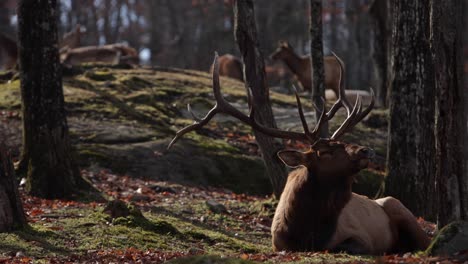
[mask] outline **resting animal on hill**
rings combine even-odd
[[[286,185],[282,194],[274,216],[271,228],[273,250],[279,251],[316,251],[327,250],[366,254],[378,254],[425,249],[431,241],[421,228],[412,213],[397,199],[390,197],[375,200],[353,193],[351,189],[355,175],[367,166],[374,153],[370,148],[342,142],[340,138],[348,132],[370,112],[374,104],[373,96],[369,106],[363,110],[361,99],[357,98],[353,108],[346,98],[341,73],[338,77],[339,83],[339,94],[338,99],[327,113],[324,105],[319,120],[314,129],[310,130],[303,113],[301,102],[297,93],[296,97],[300,118],[304,132],[285,131],[260,125],[254,118],[255,106],[252,102],[249,115],[242,113],[224,99],[220,90],[218,57],[215,56],[213,71],[213,90],[216,104],[202,120],[198,118],[190,111],[196,122],[178,131],[168,147],[169,148],[180,138],[187,133],[203,127],[218,113],[223,113],[234,117],[258,131],[272,137],[297,140],[310,144],[310,149],[305,152],[293,150],[285,150],[278,153],[279,158],[287,165],[296,169],[289,174]],[[320,127],[334,116],[341,106],[347,111],[347,118],[329,139],[319,138]],[[344,68],[336,56],[338,64],[344,77]]]
[[[61,60],[63,64],[70,65],[78,65],[84,63],[91,63],[95,62],[115,64],[120,64],[124,63],[131,64],[139,64],[139,57],[137,52],[134,48],[126,46],[122,44],[107,44],[109,45],[97,46],[88,46],[72,49],[67,50],[61,53]]]
[[[0,70],[9,70],[15,68],[17,64],[18,57],[18,53],[17,42],[14,40],[1,33],[0,34]],[[80,25],[76,25],[74,29],[70,32],[66,33],[60,41],[59,46],[60,52],[62,52],[69,49],[78,47],[80,44],[80,39],[82,34]]]

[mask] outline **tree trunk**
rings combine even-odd
[[[17,183],[12,162],[9,154],[6,150],[6,148],[3,144],[0,149],[0,232],[10,231],[15,229],[19,229],[26,226],[27,224],[23,208],[17,187]]]
[[[372,23],[374,34],[374,41],[372,46],[373,70],[373,86],[376,90],[376,106],[381,107],[387,107],[388,67],[389,63],[388,61],[389,57],[388,55],[391,42],[391,34],[392,34],[389,21],[390,17],[390,1],[374,0],[370,8],[369,12],[372,17]]]
[[[255,118],[258,122],[268,127],[276,127],[271,107],[269,96],[269,91],[266,80],[264,62],[263,56],[260,51],[257,36],[253,4],[253,0],[237,0],[234,5],[235,27],[235,35],[244,63],[244,75],[245,85],[248,95],[250,94],[249,89],[252,89],[252,100],[256,110]],[[279,198],[286,182],[286,171],[284,165],[281,163],[276,154],[280,149],[273,139],[254,130],[254,134],[261,150],[268,174],[272,184],[275,196]]]
[[[21,81],[22,114],[23,118],[23,141],[22,158],[20,167],[26,168],[27,180],[26,188],[29,193],[36,196],[47,198],[69,197],[81,188],[90,186],[81,176],[78,168],[72,158],[68,132],[68,127],[65,112],[62,85],[61,67],[59,62],[57,25],[58,7],[56,0],[38,0],[34,1],[22,0],[18,4],[20,77]]]
[[[433,64],[430,49],[429,37],[430,9],[426,1],[418,0],[400,0],[394,2],[395,14],[393,42],[394,52],[394,77],[391,96],[388,160],[388,173],[386,185],[387,194],[397,197],[416,215],[423,215],[428,219],[434,220],[436,213],[434,209],[435,203],[430,197],[435,197],[434,185],[435,175],[434,103],[435,94],[434,87]]]
[[[312,101],[317,107],[315,111],[316,122],[318,122],[323,107],[325,95],[324,76],[323,46],[322,21],[322,0],[310,0],[310,38],[311,42],[310,46],[311,52],[312,96]],[[328,122],[325,122],[322,126],[320,132],[320,136],[324,138],[328,138]]]
[[[439,195],[437,220],[439,227],[443,226],[454,220],[468,219],[468,178],[466,173],[465,152],[467,142],[466,137],[467,131],[464,95],[467,90],[463,83],[463,49],[462,45],[463,39],[463,0],[447,1],[432,0],[432,42],[435,75],[436,103],[436,145],[437,155],[436,188]]]

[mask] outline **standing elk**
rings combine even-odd
[[[220,91],[218,58],[216,53],[213,71],[213,90],[216,104],[203,119],[197,118],[187,106],[196,122],[178,131],[169,145],[168,149],[180,138],[187,133],[203,127],[218,113],[231,115],[256,130],[272,137],[297,140],[311,144],[309,151],[283,150],[278,153],[278,157],[288,166],[297,169],[290,173],[275,213],[271,228],[273,249],[277,251],[283,250],[294,251],[310,251],[327,250],[366,254],[378,254],[426,248],[430,241],[410,211],[397,199],[390,197],[375,200],[353,193],[351,188],[355,175],[367,166],[374,153],[370,148],[338,141],[344,134],[349,131],[371,111],[375,100],[363,111],[361,98],[357,97],[353,108],[345,96],[344,86],[341,81],[342,75],[338,75],[339,97],[328,112],[323,105],[319,120],[313,130],[309,130],[297,92],[296,99],[300,118],[304,132],[285,131],[264,126],[256,122],[254,115],[255,107],[252,102],[249,115],[242,113],[225,100]],[[318,132],[325,121],[329,121],[342,106],[347,110],[347,118],[329,139],[319,138]],[[345,72],[340,60],[336,57],[342,71]]]
[[[225,54],[219,57],[219,75],[228,77],[236,79],[244,82],[243,75],[243,64],[240,58],[230,54]],[[282,85],[285,81],[292,78],[292,74],[288,68],[278,63],[273,63],[275,64],[265,66],[265,70],[267,82],[269,87]],[[213,64],[210,68],[210,73],[214,72],[213,71]]]
[[[311,69],[310,56],[301,56],[297,55],[289,44],[289,43],[280,40],[277,50],[270,55],[271,59],[276,60],[282,60],[290,69],[296,76],[296,77],[303,87],[304,91],[311,92],[312,88],[312,80],[311,76],[312,74]],[[338,98],[339,88],[339,78],[341,70],[340,65],[337,61],[334,56],[325,56],[324,61],[325,87],[328,89],[332,89]]]
[[[225,54],[219,57],[219,75],[228,77],[236,79],[242,81],[244,81],[243,74],[243,68],[242,61],[237,57],[233,55],[229,54]],[[214,72],[213,71],[213,64],[210,68],[210,73]]]

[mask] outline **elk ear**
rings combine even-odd
[[[283,151],[279,151],[277,155],[284,164],[290,167],[295,168],[296,168],[302,165],[306,166],[305,162],[306,158],[304,153],[302,152],[297,151],[293,150],[285,150]]]

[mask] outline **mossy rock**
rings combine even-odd
[[[217,256],[214,256],[204,255],[202,256],[195,256],[183,258],[176,259],[168,262],[168,263],[177,264],[249,264],[258,263],[246,260],[241,259],[229,258],[225,258]]]
[[[86,71],[85,74],[86,77],[92,80],[101,82],[104,81],[112,81],[116,79],[114,75],[110,72],[104,71]]]
[[[430,245],[426,251],[426,254],[434,256],[439,255],[447,256],[448,255],[452,255],[458,252],[468,250],[468,221],[457,221],[449,224],[440,230],[436,237],[432,241]]]

